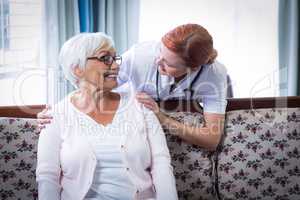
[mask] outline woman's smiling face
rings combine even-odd
[[[111,50],[105,51],[100,51],[94,54],[91,58],[87,58],[85,70],[79,70],[81,69],[76,69],[81,71],[78,73],[75,68],[75,74],[76,74],[82,83],[82,81],[86,84],[93,86],[96,90],[109,91],[116,87],[117,87],[117,77],[119,70],[119,65],[113,60],[111,64],[107,64],[103,61],[109,59],[114,59],[116,54],[115,50]]]
[[[175,78],[180,77],[184,75],[188,72],[188,68],[187,68],[183,59],[175,53],[170,50],[162,44],[159,57],[156,59],[156,63],[159,67],[159,69],[160,73],[168,76],[175,77]]]

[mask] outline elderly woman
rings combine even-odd
[[[52,123],[45,128],[40,135],[38,146],[38,156],[36,173],[40,200],[56,200],[60,199],[69,200],[112,200],[153,199],[170,200],[177,199],[177,195],[173,173],[170,163],[170,157],[163,131],[157,118],[152,112],[139,104],[135,99],[134,94],[126,93],[117,93],[112,91],[117,85],[118,68],[121,63],[121,57],[117,56],[111,38],[102,33],[85,33],[74,36],[63,45],[60,54],[60,62],[66,77],[77,89],[52,108]]]

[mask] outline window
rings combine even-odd
[[[278,81],[278,64],[277,41],[278,1],[274,0],[253,0],[249,1],[239,0],[228,0],[224,1],[214,0],[191,0],[187,1],[177,0],[153,0],[151,1],[141,1],[140,22],[140,30],[139,37],[140,41],[151,40],[160,40],[161,36],[176,26],[185,23],[197,23],[203,26],[210,32],[214,39],[214,45],[218,53],[217,60],[225,65],[232,80],[233,88],[235,97],[246,97],[275,96],[279,96]]]
[[[45,95],[46,81],[43,71],[40,66],[40,48],[42,9],[42,0],[0,0],[1,9],[0,32],[1,37],[0,60],[0,90],[1,92],[0,105],[13,105],[36,104],[44,103],[46,94]]]
[[[9,46],[9,41],[8,37],[9,31],[9,1],[7,0],[4,0],[0,1],[0,49],[7,49]]]

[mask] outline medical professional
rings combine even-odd
[[[197,24],[185,24],[175,28],[163,36],[160,42],[147,42],[135,45],[129,50],[123,54],[123,64],[120,68],[119,85],[129,82],[138,92],[137,99],[147,107],[155,112],[161,124],[167,127],[172,127],[173,131],[176,135],[189,143],[198,145],[209,150],[214,150],[217,146],[219,142],[223,131],[225,111],[226,107],[227,75],[226,67],[217,61],[216,62],[217,52],[213,46],[213,39],[206,29]],[[174,99],[195,100],[202,104],[204,113],[205,126],[201,127],[194,127],[181,123],[170,118],[162,111],[158,108],[157,100],[167,100]]]
[[[133,87],[137,92],[137,96],[138,101],[154,112],[162,125],[166,127],[172,127],[172,133],[189,143],[197,145],[208,150],[215,150],[218,145],[224,129],[224,122],[226,105],[227,75],[226,68],[216,60],[217,52],[214,48],[213,43],[213,39],[207,30],[203,27],[197,24],[185,24],[177,27],[165,34],[159,42],[145,42],[135,45],[122,55],[122,62],[118,79],[119,88]],[[176,121],[166,115],[158,106],[157,101],[173,99],[195,100],[202,104],[205,124],[200,127],[195,127]],[[40,128],[50,122],[50,116],[46,114],[46,109],[38,115]]]

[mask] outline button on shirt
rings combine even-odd
[[[171,90],[171,86],[175,84],[174,77],[159,74],[158,79],[158,85],[156,85],[156,75],[158,67],[155,63],[156,58],[159,56],[161,43],[159,42],[145,42],[136,45],[122,55],[123,59],[123,63],[120,67],[120,71],[118,79],[119,86],[120,89],[128,87],[140,92],[145,92],[154,98],[157,98],[156,86],[159,93],[160,100],[175,99],[179,98],[188,100],[192,99],[203,103],[204,112],[207,112],[224,114],[227,103],[226,99],[227,81],[226,77],[227,73],[226,67],[217,61],[211,64],[200,66],[197,70],[190,73],[183,79],[177,83],[175,88]],[[185,92],[189,87],[201,67],[203,67],[201,73],[194,83],[193,87],[194,95],[191,97],[189,92]]]

